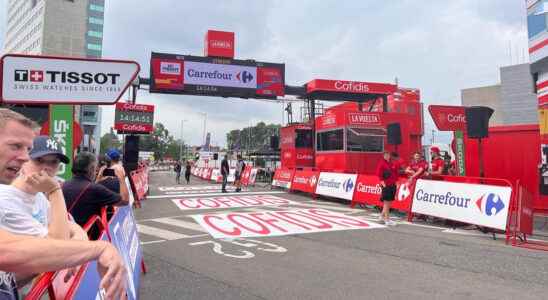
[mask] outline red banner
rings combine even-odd
[[[154,105],[140,104],[134,104],[123,102],[117,102],[115,108],[116,110],[125,111],[149,112],[154,112],[155,107]]]
[[[466,128],[465,107],[461,106],[451,106],[429,105],[428,109],[436,126],[439,130],[446,131],[454,131],[461,130],[465,132]]]
[[[383,94],[387,95],[395,93],[397,89],[397,86],[393,84],[366,82],[346,81],[338,80],[330,80],[316,79],[311,81],[306,84],[307,89],[307,93],[318,92],[335,92],[348,93],[371,94]]]
[[[377,176],[365,175],[358,175],[358,177],[352,201],[352,205],[357,203],[369,205],[382,206],[380,199],[382,189],[379,178]],[[400,178],[397,183],[397,192],[395,201],[392,201],[392,208],[407,212],[410,212],[413,194],[414,183],[408,185],[408,178]]]
[[[219,57],[234,58],[235,48],[235,36],[234,32],[229,32],[212,30],[208,30],[205,37],[205,46],[204,50],[205,56],[215,57]]]
[[[245,186],[246,186],[249,184],[249,180],[252,167],[250,165],[246,165],[241,175],[241,184]]]
[[[151,89],[156,90],[160,89],[163,90],[169,90],[180,91],[184,90],[184,61],[181,59],[155,58],[151,58],[151,67],[152,77],[154,82],[151,83]]]
[[[278,168],[275,172],[272,184],[274,186],[283,187],[289,189],[291,188],[292,179],[295,172],[295,170],[293,170]]]
[[[283,75],[283,70],[278,68],[266,67],[257,67],[257,87],[256,94],[260,95],[269,96],[285,96],[285,91]]]
[[[320,171],[312,171],[296,170],[292,180],[291,189],[300,191],[308,193],[315,193],[317,183],[319,176]]]

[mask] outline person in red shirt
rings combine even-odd
[[[380,201],[383,202],[383,209],[379,221],[387,225],[396,225],[389,218],[390,207],[392,202],[395,198],[396,190],[396,184],[398,177],[398,173],[397,166],[392,161],[390,152],[387,151],[383,153],[383,159],[379,161],[377,168],[376,173],[380,180],[380,184],[382,188]]]
[[[434,146],[430,148],[432,159],[431,166],[431,170],[430,174],[435,176],[439,176],[442,175],[445,162],[444,161],[441,157],[439,148]]]
[[[411,182],[419,178],[425,174],[427,172],[428,166],[427,162],[423,159],[421,154],[418,152],[413,153],[413,158],[409,165],[406,169],[405,172],[409,177],[409,181]]]

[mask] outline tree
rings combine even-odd
[[[270,146],[270,136],[277,135],[281,126],[277,124],[271,124],[267,125],[263,122],[259,122],[256,126],[233,130],[227,133],[227,141],[228,149],[237,151],[244,150],[254,151],[264,149],[268,149]]]
[[[117,134],[115,133],[113,128],[111,126],[110,131],[110,132],[105,134],[101,137],[100,146],[100,154],[103,155],[111,148],[122,149],[122,141],[119,140]]]
[[[174,139],[172,135],[170,135],[169,130],[161,123],[156,123],[152,133],[148,135],[140,135],[140,150],[145,151],[150,151],[154,152],[154,156],[156,160],[163,159],[167,156],[176,159],[178,158],[182,141]],[[183,144],[183,150],[185,148]]]

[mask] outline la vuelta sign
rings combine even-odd
[[[452,106],[430,105],[428,109],[436,126],[439,130],[446,131],[459,131],[457,130],[466,131],[466,126],[465,107],[461,106]]]

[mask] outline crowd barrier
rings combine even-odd
[[[136,208],[137,207],[141,207],[140,202],[144,200],[149,190],[149,173],[150,169],[147,165],[142,165],[137,170],[130,172],[130,181],[132,189],[131,189]]]
[[[506,233],[506,242],[516,246],[544,250],[548,250],[548,244],[528,241],[526,236],[532,234],[533,215],[532,202],[532,195],[518,182],[513,183],[504,179],[457,176],[438,176],[433,178],[411,181],[403,177],[398,179],[396,198],[391,207],[407,214],[409,222],[413,220],[413,216],[417,214],[439,218],[462,223],[476,225],[492,232],[497,231]],[[273,177],[272,186],[283,188],[292,191],[298,191],[310,194],[314,197],[321,195],[350,201],[350,207],[360,204],[382,207],[380,197],[382,188],[378,177],[373,175],[324,172],[308,169],[301,170],[278,168]]]
[[[191,169],[191,174],[201,179],[215,182],[216,183],[222,183],[222,177],[220,169],[195,167]],[[247,164],[241,176],[241,185],[246,186],[255,185],[257,176],[258,169],[248,165]],[[227,182],[231,183],[235,181],[235,169],[231,168],[229,171],[229,174],[227,178]]]
[[[127,269],[127,294],[129,300],[139,299],[139,291],[141,271],[146,272],[142,254],[141,244],[139,240],[137,229],[131,206],[125,206],[117,208],[111,219],[107,223],[106,214],[106,209],[102,210],[101,216],[92,216],[83,228],[88,232],[93,225],[99,226],[101,232],[99,240],[110,241],[117,249],[123,259]],[[41,275],[37,280],[24,300],[36,300],[41,299],[47,293],[50,299],[101,299],[99,295],[100,291],[99,289],[100,279],[98,274],[96,261],[92,261],[77,268],[76,274],[65,284],[64,277],[67,271],[51,272]]]

